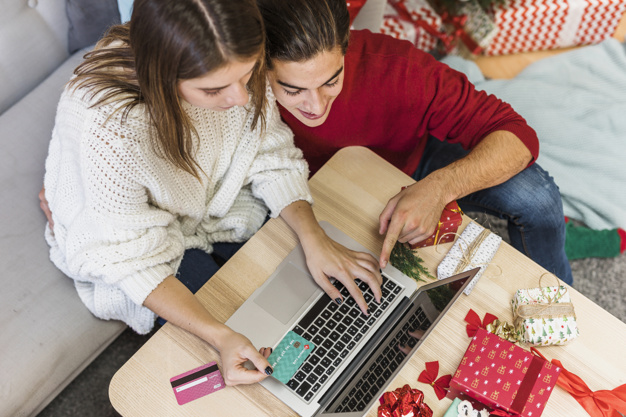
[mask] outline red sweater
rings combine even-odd
[[[534,161],[538,155],[539,146],[536,133],[512,107],[494,96],[475,89],[466,76],[437,61],[430,55],[417,49],[409,41],[400,41],[385,35],[365,31],[352,31],[345,59],[343,89],[332,105],[328,118],[320,127],[306,127],[279,104],[282,118],[294,132],[296,146],[301,148],[313,174],[340,148],[356,145],[367,147],[409,175],[413,174],[423,154],[428,134],[453,143],[461,143],[465,149],[471,149],[492,131],[505,130],[515,134],[531,152]]]

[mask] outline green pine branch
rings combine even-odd
[[[436,278],[430,274],[427,268],[423,265],[424,261],[418,254],[417,250],[413,250],[406,244],[397,242],[390,255],[390,261],[393,266],[401,272],[419,282],[420,281],[427,282],[421,277],[425,276],[432,279]]]

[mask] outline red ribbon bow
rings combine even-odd
[[[380,399],[380,403],[378,410],[378,417],[432,417],[433,412],[428,405],[423,402],[424,394],[419,390],[413,389],[407,384],[400,388],[392,392],[387,392],[382,395]]]
[[[561,372],[557,381],[557,385],[569,393],[588,413],[592,417],[622,417],[618,410],[624,412],[626,409],[626,384],[620,386],[612,390],[604,390],[592,391],[580,377],[565,369],[559,360],[554,359],[550,362],[561,368]],[[538,350],[532,347],[531,352],[547,360]]]
[[[433,387],[436,394],[439,400],[445,397],[449,388],[452,375],[445,375],[436,380],[439,370],[439,365],[438,361],[426,362],[426,369],[419,374],[418,381],[424,383],[429,384]]]
[[[486,312],[484,319],[481,321],[477,313],[471,309],[470,309],[468,313],[465,318],[465,322],[470,323],[466,326],[466,330],[468,337],[473,337],[479,328],[486,329],[487,325],[498,319],[496,316]]]

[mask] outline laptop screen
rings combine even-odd
[[[320,400],[320,404],[329,401],[319,415],[332,413],[347,414],[363,413],[374,401],[378,400],[382,390],[399,371],[414,351],[436,325],[440,318],[450,307],[471,279],[475,273],[465,273],[424,286],[410,298],[401,303],[390,320],[390,324],[380,328],[353,362],[342,380],[336,382],[342,387],[338,393],[332,389]]]

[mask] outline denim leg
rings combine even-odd
[[[208,254],[202,250],[198,249],[190,249],[186,250],[176,275],[176,278],[188,288],[191,292],[195,294],[219,269],[244,243],[217,243],[212,246],[214,250],[212,254]],[[163,318],[159,317],[156,322],[162,326],[166,322]]]
[[[469,195],[457,201],[465,212],[484,212],[507,220],[509,236],[512,246],[567,283],[572,285],[573,279],[570,265],[565,252],[565,226],[562,203],[558,188],[553,178],[536,163],[504,183]],[[443,142],[431,137],[428,142],[424,156],[412,178],[416,180],[423,178],[433,171],[445,166],[467,154],[460,145]]]

